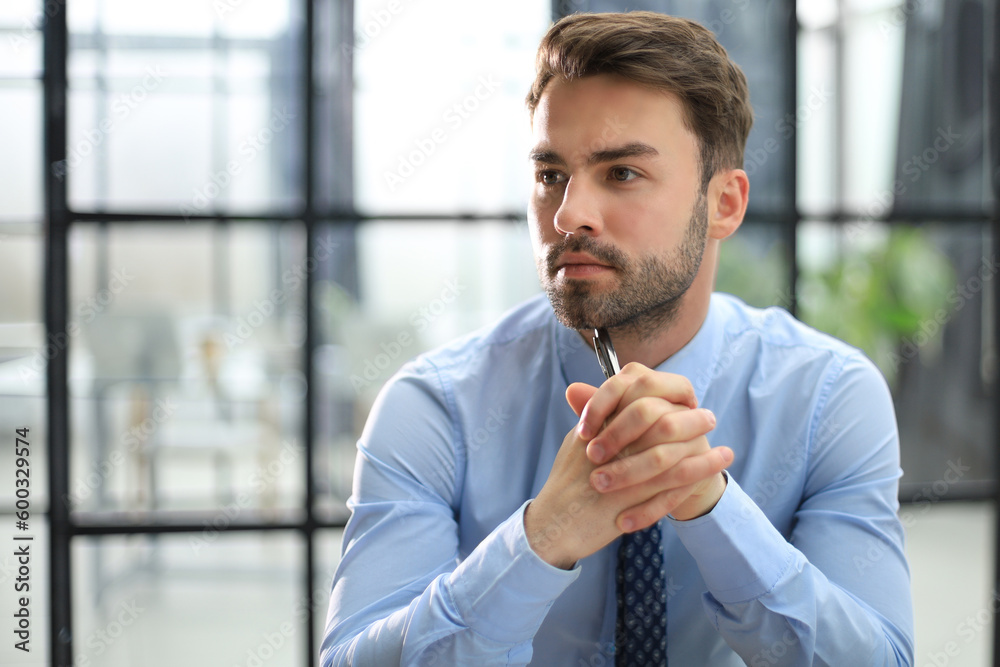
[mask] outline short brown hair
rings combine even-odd
[[[536,56],[536,77],[526,101],[532,117],[548,82],[556,76],[568,81],[600,74],[615,75],[677,96],[683,105],[685,123],[698,139],[702,190],[706,189],[711,177],[724,168],[742,168],[745,145],[753,120],[746,77],[709,30],[694,21],[647,11],[625,13],[572,14],[555,23],[542,40]]]

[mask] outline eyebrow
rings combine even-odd
[[[640,142],[632,142],[622,146],[593,152],[589,156],[587,161],[589,165],[593,165],[606,162],[610,162],[626,158],[637,157],[650,157],[659,155],[658,151],[651,145]],[[559,154],[551,150],[542,149],[530,151],[529,159],[536,162],[565,166],[566,162]]]

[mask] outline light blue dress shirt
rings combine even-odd
[[[381,391],[361,438],[341,562],[336,572],[321,656],[322,665],[530,665],[588,667],[614,664],[616,541],[566,571],[547,565],[528,546],[523,525],[523,509],[545,483],[559,446],[578,420],[563,398],[567,385],[577,380],[597,386],[604,380],[592,347],[556,321],[546,298],[538,297],[510,312],[495,326],[422,356],[405,366]],[[889,391],[877,369],[858,350],[807,327],[779,309],[754,310],[733,297],[715,293],[706,320],[692,341],[656,369],[689,377],[701,405],[714,411],[718,422],[709,442],[733,448],[735,455],[724,496],[710,513],[693,521],[661,521],[667,574],[669,659],[672,666],[739,665],[911,665],[913,658],[912,604],[896,495],[900,471],[897,430]]]

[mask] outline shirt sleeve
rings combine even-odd
[[[523,515],[526,502],[464,558],[460,559],[456,514],[463,462],[447,407],[449,402],[439,382],[425,373],[403,373],[387,385],[374,406],[359,444],[353,492],[348,504],[352,514],[344,533],[342,560],[336,570],[321,655],[321,665],[523,665],[531,659],[531,641],[554,600],[579,576],[579,570],[563,571],[544,562],[530,549],[524,532]]]
[[[899,445],[893,407],[885,382],[869,360],[851,357],[832,384],[828,400],[817,408],[802,499],[788,540],[772,525],[764,513],[731,477],[719,504],[707,515],[687,522],[672,521],[680,540],[694,557],[708,589],[703,602],[713,624],[748,665],[911,665],[913,661],[913,625],[909,573],[903,550],[903,531],[898,516]]]

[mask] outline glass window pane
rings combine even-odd
[[[73,541],[74,664],[167,666],[184,665],[235,665],[260,664],[296,667],[307,664],[305,649],[305,610],[301,588],[304,544],[297,535],[281,532],[253,533],[221,533],[207,529],[203,534],[82,538]]]
[[[17,27],[6,29],[0,22],[0,77],[41,77],[42,36],[39,31],[26,27]]]
[[[895,157],[894,184],[898,189],[895,205],[900,211],[954,210],[975,212],[988,211],[993,201],[991,183],[995,181],[989,150],[990,99],[987,90],[988,73],[987,64],[995,38],[990,33],[997,21],[989,16],[990,3],[973,0],[959,2],[939,1],[889,10],[889,21],[895,32],[904,33],[899,120],[898,144]],[[868,105],[868,100],[859,100],[859,105]]]
[[[835,106],[842,117],[843,134],[841,138],[843,191],[841,205],[848,210],[871,211],[876,218],[887,213],[893,187],[895,154],[899,129],[901,76],[903,69],[903,31],[887,23],[892,10],[846,12],[843,25],[842,62],[845,90]],[[828,158],[821,153],[812,155],[814,163]]]
[[[6,27],[13,26],[25,29],[36,29],[41,26],[42,16],[42,5],[36,0],[9,0],[0,5],[0,26]]]
[[[15,430],[28,428],[30,510],[34,519],[41,520],[47,508],[47,463],[46,375],[47,359],[58,349],[56,345],[47,345],[42,310],[42,286],[43,238],[39,229],[33,226],[0,223],[0,345],[0,444],[0,470],[5,471],[0,477],[7,481],[0,483],[0,507],[12,512],[15,507]],[[0,567],[0,580],[5,571]]]
[[[355,156],[357,208],[373,212],[524,211],[529,185],[528,160],[528,120],[523,101],[532,81],[534,54],[539,40],[549,23],[549,4],[525,0],[506,4],[502,13],[485,4],[446,0],[427,1],[418,7],[400,3],[398,12],[391,13],[381,0],[366,0],[357,4],[355,28]]]
[[[316,479],[320,508],[339,515],[350,492],[357,439],[378,390],[397,368],[418,354],[492,322],[511,307],[540,292],[526,224],[490,220],[472,225],[460,222],[397,223],[376,221],[357,227],[354,266],[357,289],[351,289],[349,277],[332,273],[344,259],[334,254],[320,270],[316,294],[321,345],[315,357],[318,443]]]
[[[229,11],[199,4],[208,14],[210,33],[201,37],[197,16],[190,17],[193,27],[174,30],[174,20],[155,25],[154,36],[143,35],[150,17],[137,7],[122,4],[120,11],[136,20],[118,18],[118,29],[98,30],[81,17],[72,36],[69,60],[70,82],[68,158],[62,170],[70,175],[70,202],[79,210],[152,210],[186,216],[222,212],[240,213],[288,209],[299,205],[302,188],[299,168],[302,114],[299,110],[295,34],[286,15],[290,4],[252,2]],[[111,16],[106,7],[95,18],[97,24]],[[262,32],[262,24],[272,19],[278,22]],[[184,16],[181,10],[172,6],[169,13]]]
[[[798,87],[799,103],[795,116],[795,126],[797,133],[797,202],[802,210],[809,213],[835,211],[841,204],[840,166],[842,157],[838,118],[842,90],[838,90],[836,72],[838,53],[834,29],[824,25],[822,29],[801,31],[798,39],[799,77]]]
[[[999,259],[991,254],[988,232],[981,225],[886,226],[865,221],[841,227],[818,223],[802,224],[799,233],[800,284],[799,289],[800,314],[807,322],[863,349],[879,366],[893,391],[900,433],[904,472],[902,498],[914,501],[935,500],[947,494],[952,482],[941,487],[939,480],[958,478],[965,482],[993,479],[996,461],[991,436],[996,373],[992,304]],[[962,472],[944,475],[955,468]]]
[[[4,132],[5,152],[8,156],[17,156],[17,159],[0,160],[0,180],[3,184],[3,204],[0,210],[0,219],[8,222],[16,220],[39,220],[42,215],[42,127],[41,86],[35,81],[7,85],[0,83],[0,123],[7,128],[17,130]]]
[[[154,510],[211,509],[235,503],[241,513],[265,512],[301,506],[304,454],[301,432],[304,385],[301,369],[304,281],[296,278],[306,266],[303,229],[296,225],[245,225],[228,228],[129,225],[75,227],[71,237],[72,258],[70,316],[78,334],[72,338],[71,385],[75,421],[70,500],[74,508],[94,510]]]
[[[789,270],[787,258],[787,245],[783,239],[783,230],[780,225],[745,221],[737,233],[721,244],[716,290],[733,294],[752,306],[763,307],[775,305],[789,310],[792,301],[789,286]]]

